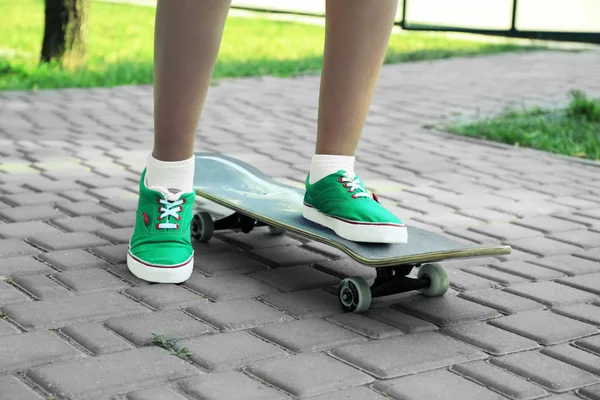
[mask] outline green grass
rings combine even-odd
[[[484,138],[503,143],[537,149],[560,154],[600,161],[600,99],[592,99],[579,91],[572,91],[571,96],[571,102],[565,109],[547,110],[536,108],[520,111],[509,111],[496,118],[488,119],[469,124],[457,126],[451,130],[455,133],[473,137]]]
[[[109,87],[117,85],[147,84],[152,82],[152,73],[154,8],[91,1],[89,20],[88,58],[85,67],[75,71],[63,69],[56,65],[38,65],[42,41],[44,14],[43,0],[0,0],[0,90],[15,89],[36,89],[74,87]],[[320,71],[324,32],[324,27],[298,23],[282,22],[253,18],[231,17],[227,20],[223,40],[214,75],[216,79],[223,78],[265,75],[290,76]],[[385,63],[425,60],[513,51],[531,50],[537,47],[518,45],[512,42],[500,43],[488,43],[466,40],[450,39],[441,34],[415,33],[403,33],[392,36]]]

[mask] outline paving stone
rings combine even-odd
[[[189,280],[184,283],[185,286],[207,297],[212,300],[219,301],[225,301],[256,297],[263,294],[277,291],[277,289],[244,275],[235,274],[237,275],[205,277],[199,274],[193,274]]]
[[[374,319],[368,318],[363,314],[349,313],[335,315],[327,318],[328,321],[355,332],[373,339],[381,339],[399,335],[402,335],[404,332],[394,327],[378,321]],[[394,313],[406,315],[393,310]]]
[[[332,353],[337,357],[351,364],[356,366],[378,378],[385,379],[406,375],[465,362],[488,358],[486,354],[473,347],[443,335],[433,332],[420,332],[370,342],[363,344],[353,344],[334,349]],[[408,353],[405,349],[412,349]]]
[[[201,374],[197,368],[159,348],[153,347],[109,354],[42,367],[29,371],[27,376],[47,391],[61,398],[75,398],[100,396],[107,397],[114,394],[125,392],[145,386],[154,385]]]
[[[600,205],[594,201],[590,201],[579,198],[572,196],[561,196],[552,200],[559,204],[566,205],[574,208],[581,209],[592,209],[597,207]]]
[[[0,218],[10,222],[23,222],[40,220],[38,221],[47,221],[56,218],[64,217],[65,215],[57,209],[49,205],[36,205],[32,206],[26,206],[0,209]]]
[[[81,190],[69,190],[71,191],[67,191],[59,193],[60,196],[65,198],[72,202],[92,202],[96,203],[97,199]]]
[[[482,224],[482,222],[476,219],[468,217],[455,213],[449,212],[451,213],[434,213],[430,215],[418,216],[414,217],[411,221],[413,220],[422,222],[426,224],[442,228],[465,228],[477,226]]]
[[[474,226],[469,229],[478,233],[505,241],[512,240],[518,240],[520,239],[541,236],[540,232],[510,223],[494,223],[494,224]]]
[[[338,278],[307,266],[300,266],[293,268],[280,268],[264,271],[254,273],[250,275],[253,278],[276,288],[282,291],[293,291],[320,288],[337,285],[342,281]]]
[[[243,366],[252,363],[279,357],[283,357],[288,355],[285,351],[254,336],[246,332],[231,332],[212,335],[183,341],[181,345],[187,347],[191,353],[191,359],[197,364],[210,371],[219,371]]]
[[[124,211],[126,212],[109,213],[105,213],[97,216],[97,219],[115,228],[125,228],[134,226],[135,220],[136,211]]]
[[[570,254],[580,249],[578,247],[558,241],[543,237],[535,237],[531,238],[521,239],[508,242],[508,245],[520,250],[542,256],[550,256],[564,254]]]
[[[131,287],[127,283],[106,271],[102,269],[92,269],[90,270],[70,271],[58,273],[53,277],[58,281],[67,286],[73,291],[78,294],[91,293],[109,290],[116,291]]]
[[[72,217],[60,218],[52,220],[51,223],[56,226],[65,231],[72,232],[88,232],[90,233],[95,231],[109,228],[106,225],[89,216],[83,216],[81,217]]]
[[[514,221],[515,224],[540,231],[547,234],[574,230],[577,229],[581,229],[583,225],[573,222],[546,215],[547,216],[541,216],[526,218]]]
[[[82,248],[88,248],[110,244],[106,241],[86,232],[71,232],[73,233],[49,234],[40,234],[30,239],[30,242],[35,245],[50,251],[63,250]]]
[[[482,361],[474,361],[476,362],[462,364],[451,367],[454,371],[475,381],[486,387],[493,389],[503,394],[512,399],[533,399],[545,396],[548,394],[545,390],[536,385],[524,380]]]
[[[592,301],[596,298],[593,294],[554,282],[536,282],[511,286],[505,289],[507,292],[531,299],[538,302],[551,307],[581,303]]]
[[[100,204],[109,208],[113,209],[118,212],[127,211],[136,211],[138,204],[138,198],[113,198],[111,199],[103,199]]]
[[[591,335],[598,333],[598,329],[588,324],[584,323],[543,310],[535,310],[500,318],[490,321],[490,324],[518,334],[536,341],[544,345],[550,345]]]
[[[573,305],[555,308],[553,311],[557,313],[580,321],[600,327],[600,307],[589,304],[577,304]]]
[[[479,233],[468,230],[460,229],[455,229],[449,228],[444,230],[445,233],[456,237],[468,240],[474,243],[483,244],[488,244],[492,245],[495,244],[499,244],[502,242],[498,239],[494,238],[483,235]]]
[[[595,272],[600,272],[600,262],[596,262],[570,255],[561,255],[557,256],[548,257],[532,260],[530,262],[552,269],[559,271],[571,276]]]
[[[346,258],[348,257],[344,252],[326,244],[315,241],[310,241],[301,245],[306,249],[323,255],[329,258],[334,260]]]
[[[595,383],[600,380],[589,373],[558,360],[544,355],[536,351],[531,351],[512,354],[491,359],[492,363],[514,373],[534,382],[546,388],[559,393],[565,392]]]
[[[595,385],[587,387],[581,389],[580,392],[583,395],[587,398],[591,399],[592,400],[600,400],[600,385]],[[575,399],[578,400],[580,399]]]
[[[127,255],[129,244],[119,244],[117,245],[113,245],[97,247],[91,249],[90,251],[94,254],[114,264],[125,264],[127,259]]]
[[[458,296],[469,300],[498,310],[507,314],[511,314],[545,307],[541,304],[531,300],[502,291],[489,289],[486,290],[480,290],[463,292]]]
[[[590,260],[598,262],[600,262],[600,247],[597,247],[597,248],[584,251],[579,251],[573,255],[580,257]]]
[[[580,347],[587,349],[595,353],[600,355],[600,335],[594,335],[594,336],[576,341],[575,344]]]
[[[461,270],[454,268],[450,269],[447,269],[448,276],[451,286],[459,290],[465,290],[482,289],[499,287],[500,285],[496,282],[471,274],[466,273]]]
[[[288,313],[299,318],[320,318],[344,312],[335,294],[335,296],[320,289],[307,290],[288,293],[271,293],[260,296],[263,301]]]
[[[580,275],[575,277],[571,277],[559,279],[556,282],[578,289],[592,293],[600,296],[600,273],[594,273],[596,274]]]
[[[596,247],[600,244],[600,233],[596,233],[585,229],[581,229],[572,231],[555,233],[548,237],[562,242],[567,243],[588,249]]]
[[[33,190],[39,192],[46,192],[57,193],[72,190],[80,190],[84,187],[71,180],[65,179],[66,180],[52,181],[40,181],[35,183],[35,185],[30,185],[26,183],[24,186],[28,187]]]
[[[262,259],[267,263],[274,266],[283,267],[288,267],[302,265],[309,265],[321,262],[328,261],[327,258],[299,247],[293,246],[283,246],[279,247],[257,249],[251,250],[251,253]]]
[[[4,376],[0,378],[0,392],[5,399],[24,400],[42,400],[42,397],[32,389],[20,380],[14,376]]]
[[[0,337],[7,336],[9,336],[21,333],[18,329],[8,322],[3,319],[0,318]]]
[[[108,319],[104,323],[107,327],[136,345],[141,346],[150,345],[153,341],[153,334],[162,335],[180,340],[187,339],[216,331],[213,328],[181,312],[170,310],[140,314]]]
[[[73,293],[63,286],[46,276],[42,275],[32,275],[28,276],[18,277],[14,279],[14,283],[32,295],[39,299],[44,300],[69,296],[73,296]]]
[[[558,271],[542,267],[523,261],[509,261],[507,262],[490,264],[489,267],[511,274],[523,277],[530,280],[537,281],[548,280],[562,277],[565,275]]]
[[[36,366],[73,359],[83,356],[80,352],[54,334],[47,331],[38,332],[24,333],[7,337],[3,337],[0,346],[0,373],[5,374],[28,369]]]
[[[387,398],[381,395],[365,386],[360,386],[348,389],[327,393],[317,396],[311,398],[311,400],[384,400]]]
[[[180,286],[169,284],[154,284],[146,286],[127,289],[125,293],[133,298],[146,304],[158,310],[171,309],[190,305],[196,302],[206,301],[205,299]]]
[[[158,386],[160,387],[155,387],[144,389],[134,391],[127,394],[127,400],[187,400],[187,397],[184,397],[184,395],[178,393],[168,387],[164,386]]]
[[[315,352],[351,343],[360,343],[366,341],[364,337],[325,320],[319,319],[306,319],[264,326],[253,329],[254,333],[268,340],[278,344],[297,353],[308,352]]]
[[[373,319],[397,328],[407,333],[431,331],[437,330],[437,326],[424,320],[387,307],[381,307],[377,308],[372,308],[362,314]]]
[[[363,277],[367,281],[376,279],[376,269],[367,267],[351,259],[340,259],[340,260],[321,262],[314,265],[314,269],[320,270],[330,275],[336,276],[341,279],[345,279],[347,277],[356,277],[358,276]]]
[[[16,239],[2,239],[0,242],[0,258],[4,258],[21,256],[36,255],[40,253],[41,251],[34,247],[20,240]]]
[[[504,399],[503,396],[473,382],[445,370],[434,371],[426,372],[415,375],[377,382],[373,387],[391,397],[410,400],[435,398],[442,400],[448,400],[458,398],[468,400],[477,400],[481,399],[498,400]]]
[[[98,323],[85,323],[66,327],[60,330],[65,335],[69,337],[96,355],[105,354],[133,349],[131,345],[108,330]]]
[[[199,378],[192,378],[184,380],[179,383],[181,390],[188,394],[193,398],[199,398],[209,400],[234,399],[239,397],[241,392],[246,400],[277,400],[288,399],[289,397],[270,387],[239,372],[228,371],[226,372],[212,373]]]
[[[133,228],[119,228],[115,229],[105,228],[100,230],[96,230],[94,233],[101,238],[102,238],[116,244],[128,244],[133,232]]]
[[[507,255],[500,255],[496,257],[500,262],[513,261],[517,261],[519,260],[524,261],[528,261],[533,260],[539,258],[537,255],[527,252],[512,248],[511,253]]]
[[[25,295],[18,290],[12,285],[0,280],[0,307],[9,305],[10,304],[27,302],[31,300]]]
[[[579,349],[568,344],[559,345],[547,347],[541,350],[541,353],[557,359],[597,375],[600,375],[600,356],[594,355],[588,352]]]
[[[414,301],[397,303],[393,307],[407,313],[426,320],[441,326],[446,326],[455,324],[481,320],[497,317],[501,315],[494,309],[453,296],[446,296],[438,298],[420,298]]]
[[[138,196],[134,193],[128,190],[124,189],[120,187],[103,187],[101,188],[97,188],[88,190],[88,193],[92,194],[92,195],[101,199],[122,198],[130,198],[137,199]]]
[[[460,210],[459,213],[469,217],[475,218],[483,221],[488,223],[497,222],[510,222],[518,219],[515,216],[505,213],[500,212],[486,208],[469,208]]]
[[[505,330],[499,329],[486,323],[474,323],[455,326],[443,329],[442,333],[448,335],[482,349],[487,352],[494,355],[500,355],[538,348],[538,343]]]
[[[465,269],[464,271],[480,277],[481,277],[495,281],[505,285],[510,285],[529,281],[526,278],[507,273],[487,266],[479,266],[477,267],[470,267]]]
[[[258,228],[247,234],[242,232],[234,232],[223,235],[224,240],[232,243],[237,246],[249,249],[257,249],[284,246],[297,246],[302,244],[302,242],[287,235],[271,235],[266,228]]]
[[[11,305],[4,307],[4,311],[13,320],[26,329],[34,329],[60,327],[84,321],[103,319],[110,317],[151,311],[146,308],[114,292],[100,293],[65,297],[49,300]]]
[[[239,252],[240,249],[232,245],[217,238],[213,237],[208,243],[204,243],[194,240],[191,242],[195,253],[195,258],[215,253],[219,253],[221,255],[227,253]],[[221,275],[218,271],[210,272],[212,264],[210,262],[205,263],[199,259],[195,263],[195,268],[198,263],[198,269],[210,275]],[[243,265],[236,264],[229,266],[243,268]],[[216,267],[220,269],[218,263]],[[204,271],[206,267],[209,271]],[[224,274],[228,272],[224,270]]]
[[[86,200],[84,201],[80,201],[74,202],[67,204],[57,204],[57,208],[65,214],[69,215],[73,217],[94,216],[101,216],[106,215],[111,213],[111,211],[93,201]]]
[[[70,250],[62,250],[45,253],[39,255],[39,258],[54,267],[60,270],[65,271],[85,270],[85,269],[106,267],[110,265],[106,261],[87,252],[81,249],[72,249]]]
[[[216,254],[202,254],[195,257],[194,267],[199,270],[211,276],[222,276],[236,273],[240,274],[244,274],[253,272],[266,270],[268,268],[266,265],[243,254],[237,253],[220,253]],[[209,243],[213,242],[212,238]]]
[[[122,264],[118,265],[111,265],[108,267],[108,271],[113,274],[135,286],[149,286],[154,284],[141,279],[132,274],[129,270],[126,264]]]
[[[56,271],[32,257],[26,257],[15,257],[3,259],[0,265],[0,276],[12,277],[41,274],[48,274]]]
[[[260,363],[246,368],[248,372],[262,380],[291,394],[298,397],[308,397],[373,382],[373,378],[349,366],[320,353],[307,353]]]
[[[22,222],[14,223],[0,224],[0,237],[11,239],[23,239],[40,234],[44,234],[51,233],[56,234],[61,232],[54,227],[40,221],[30,221],[28,222]]]

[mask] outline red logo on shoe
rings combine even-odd
[[[143,218],[146,226],[148,226],[149,222],[149,218],[147,214],[145,212],[141,215],[143,215]]]

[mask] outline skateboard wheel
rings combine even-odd
[[[367,311],[371,303],[371,290],[369,284],[361,277],[351,277],[343,280],[340,284],[338,290],[338,297],[344,311],[358,313]]]
[[[195,214],[191,222],[191,234],[193,238],[201,242],[208,242],[212,238],[214,231],[214,222],[210,214],[206,212],[202,212]]]
[[[449,281],[447,273],[443,266],[438,263],[432,263],[430,264],[425,264],[421,266],[417,274],[418,278],[423,278],[427,277],[430,281],[430,286],[421,290],[424,296],[429,297],[435,297],[444,295],[449,287]]]
[[[268,226],[269,235],[276,236],[282,235],[285,231],[282,229],[278,227],[272,226]]]

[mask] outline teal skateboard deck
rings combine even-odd
[[[220,154],[197,153],[195,163],[194,189],[197,195],[197,212],[192,223],[192,236],[201,241],[208,241],[216,229],[237,229],[248,232],[257,226],[269,226],[273,233],[288,231],[301,237],[323,243],[338,249],[365,266],[377,268],[378,277],[370,288],[362,278],[349,278],[343,281],[340,287],[340,301],[347,311],[364,311],[371,298],[419,288],[426,295],[440,295],[448,289],[447,273],[437,262],[450,259],[478,257],[510,254],[510,246],[468,246],[438,234],[407,225],[408,233],[408,244],[357,243],[343,239],[329,229],[305,219],[302,215],[304,190],[277,182],[249,164]],[[421,267],[416,278],[407,277],[414,267]]]

